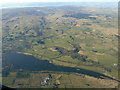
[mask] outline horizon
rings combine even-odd
[[[69,2],[119,2],[119,0],[105,0],[107,1],[101,0],[98,1],[94,0],[83,0],[85,1],[79,0],[46,0],[42,1],[38,0],[31,0],[27,1],[23,0],[14,0],[8,1],[10,0],[3,0],[5,1],[1,1],[0,4],[11,3],[36,3],[34,2],[43,3],[59,3],[64,2],[62,3]]]
[[[78,7],[78,5],[82,6],[80,5],[85,6],[87,5],[92,6],[90,5],[94,6],[93,5],[97,6],[95,5],[100,6],[107,6],[118,7],[118,3],[120,3],[115,1],[113,2],[82,2],[78,1],[80,2],[73,1],[75,2],[70,1],[72,2],[8,2],[0,4],[0,8],[10,8],[25,7],[39,7],[41,4],[41,7],[46,6],[57,6],[70,5],[70,6],[73,5],[77,5]]]

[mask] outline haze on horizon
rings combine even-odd
[[[94,0],[83,0],[85,1],[81,0],[2,0],[0,3],[2,4],[7,3],[20,2],[20,3],[25,2],[118,2],[120,0],[96,0],[98,1]]]

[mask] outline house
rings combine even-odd
[[[42,86],[48,85],[48,82],[50,78],[48,76],[46,79],[45,77],[41,83]]]
[[[117,66],[118,65],[114,63],[113,66]]]
[[[43,86],[47,85],[46,84],[46,82],[42,81],[41,84]]]

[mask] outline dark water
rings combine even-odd
[[[8,54],[4,54],[3,57],[3,68],[4,66],[8,66],[12,64],[14,65],[11,67],[11,70],[16,71],[14,70],[21,69],[29,71],[53,71],[68,72],[72,72],[88,75],[94,77],[103,79],[105,78],[109,78],[114,80],[116,80],[112,78],[103,74],[89,70],[78,68],[71,67],[59,66],[55,65],[51,63],[50,64],[48,60],[40,60],[32,56],[28,55],[21,54],[15,53],[12,53]],[[76,70],[79,69],[81,70]]]

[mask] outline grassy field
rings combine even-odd
[[[106,88],[114,88],[115,85],[116,87],[118,83],[116,81],[112,81],[108,79],[101,80],[85,75],[74,73],[76,74],[72,73],[68,73],[54,72],[44,73],[40,72],[34,73],[29,72],[30,76],[29,78],[18,78],[17,79],[16,74],[15,72],[11,72],[9,76],[7,78],[3,78],[3,84],[13,88],[25,87],[26,88],[31,87],[35,88],[36,87],[47,88],[45,87],[50,88],[54,87],[65,88],[82,88],[80,87],[85,88],[101,88],[99,87]],[[41,86],[41,83],[43,79],[49,77],[49,73],[52,77],[48,82],[49,82],[49,85],[43,86]],[[23,71],[22,73],[24,73]]]
[[[26,8],[10,9],[11,13],[8,9],[3,9],[3,46],[3,53],[18,52],[30,55],[32,55],[41,60],[48,60],[52,63],[56,65],[66,66],[86,69],[96,71],[105,74],[109,75],[115,78],[118,78],[118,69],[117,71],[118,65],[118,40],[119,34],[118,36],[117,15],[117,10],[113,7],[114,8],[102,7],[84,7],[82,8],[78,7],[74,7],[68,8],[64,7],[52,7],[50,8],[51,12],[49,12],[49,7],[44,7]],[[84,88],[97,87],[116,87],[116,82],[108,80],[99,80],[95,78],[88,76],[83,75],[79,76],[79,75],[73,73],[67,74],[62,72],[60,80],[56,78],[58,74],[51,74],[54,78],[50,81],[50,85],[44,87],[80,87]],[[3,83],[8,86],[15,87],[41,87],[40,83],[43,78],[48,76],[48,74],[39,73],[35,74],[36,73],[30,73],[30,78],[16,78],[16,72],[11,72],[8,77],[3,77]]]

